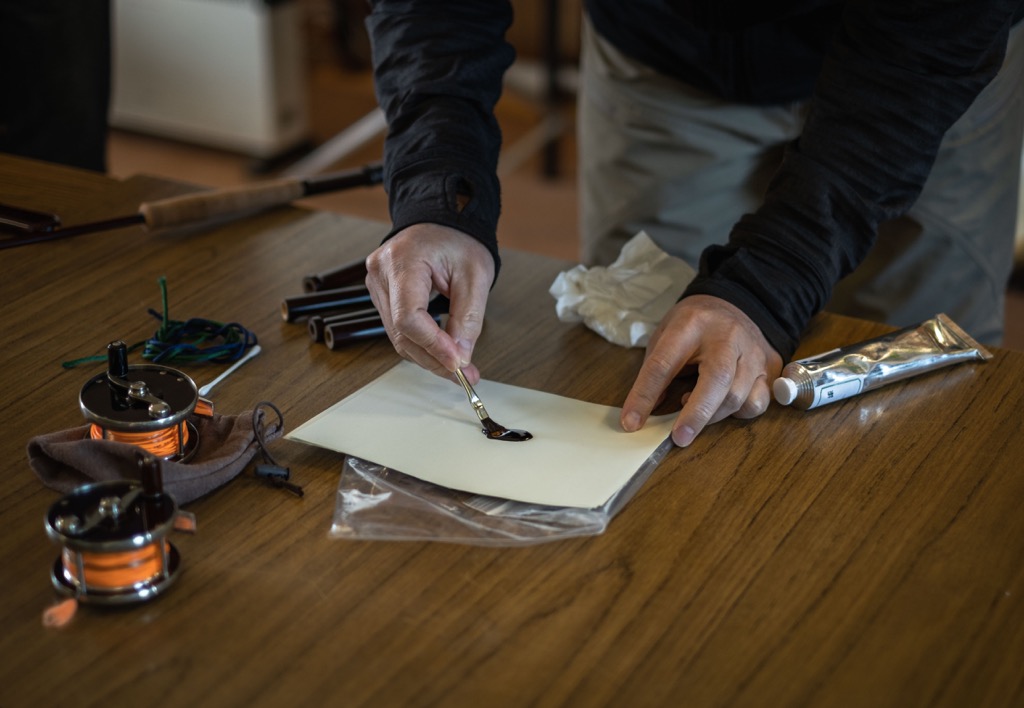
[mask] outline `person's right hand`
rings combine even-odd
[[[435,224],[423,223],[405,228],[384,243],[367,258],[367,286],[392,344],[401,356],[440,376],[449,378],[459,366],[473,385],[479,381],[479,371],[470,363],[475,344],[481,332],[487,298],[495,276],[495,262],[489,250],[476,239],[455,229]],[[426,309],[434,292],[449,297],[450,308],[446,331],[438,327]]]

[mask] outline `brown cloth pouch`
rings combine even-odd
[[[187,463],[164,461],[162,467],[164,490],[173,496],[179,504],[185,504],[213,491],[240,474],[260,448],[260,442],[257,438],[257,426],[262,426],[261,434],[263,444],[280,437],[283,431],[283,419],[264,425],[264,411],[258,408],[256,412],[247,411],[235,416],[215,414],[211,417],[191,415],[188,419],[198,431],[199,443],[195,454]],[[27,448],[30,465],[45,485],[63,493],[69,493],[84,483],[132,478],[138,474],[136,455],[139,448],[131,444],[109,440],[94,440],[89,437],[89,424],[76,428],[38,436],[29,441]]]

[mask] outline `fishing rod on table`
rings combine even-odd
[[[210,190],[142,203],[136,213],[82,224],[63,226],[59,215],[0,204],[0,249],[9,248],[142,224],[150,231],[248,215],[270,208],[284,205],[301,198],[358,187],[379,185],[383,180],[383,166],[377,162],[362,167],[308,178],[283,178],[234,187]]]

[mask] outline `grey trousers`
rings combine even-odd
[[[643,229],[665,250],[696,265],[705,246],[726,242],[732,227],[744,213],[755,211],[787,143],[799,135],[806,113],[806,103],[756,108],[730,103],[658,73],[622,54],[584,23],[578,122],[582,262],[604,265],[614,260],[625,241]],[[983,343],[998,344],[1003,334],[1005,289],[1012,269],[1024,130],[1024,37],[1019,26],[1013,30],[1002,70],[945,137],[932,172],[913,208],[904,216],[881,225],[876,246],[857,270],[837,285],[827,310],[904,327],[943,311]]]

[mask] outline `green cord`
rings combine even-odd
[[[134,344],[128,348],[129,353],[144,346],[142,357],[156,362],[170,361],[223,363],[239,359],[245,351],[257,343],[257,338],[253,333],[236,323],[224,323],[197,318],[182,322],[170,320],[166,277],[162,276],[157,280],[161,293],[162,313],[150,309],[149,313],[161,321],[161,325],[151,338]],[[102,354],[62,362],[62,368],[72,368],[82,364],[106,361],[108,355]]]
[[[73,368],[79,365],[89,363],[103,362],[107,361],[108,357],[105,353],[101,355],[97,355],[84,357],[64,362],[61,364],[63,368]],[[128,347],[127,352],[131,352],[145,345],[145,341],[141,342],[138,342]]]

